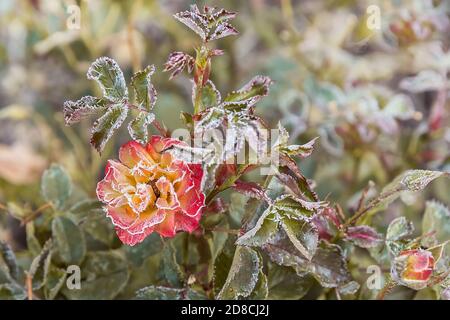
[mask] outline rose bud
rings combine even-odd
[[[131,246],[141,242],[152,232],[156,232],[165,237],[174,237],[177,231],[193,232],[198,226],[205,204],[205,197],[201,190],[201,183],[203,172],[200,164],[187,163],[180,159],[175,158],[172,154],[166,151],[171,146],[185,143],[178,140],[153,135],[147,145],[142,145],[135,141],[131,141],[122,146],[119,151],[119,161],[109,159],[105,171],[105,178],[97,184],[97,195],[100,201],[104,203],[106,215],[112,220],[118,236],[122,242]]]
[[[397,281],[398,283],[416,290],[422,289],[426,287],[433,273],[435,263],[435,259],[430,251],[419,249],[412,249],[400,252],[400,253],[394,260],[391,272],[393,279]]]

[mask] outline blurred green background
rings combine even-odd
[[[212,78],[221,92],[237,89],[256,74],[266,74],[275,81],[269,96],[258,105],[257,109],[274,129],[279,121],[289,129],[292,140],[303,143],[316,136],[320,137],[314,155],[299,164],[307,178],[315,180],[318,193],[325,199],[339,202],[346,212],[351,211],[361,191],[370,180],[374,182],[373,189],[379,189],[399,173],[410,168],[448,170],[450,133],[448,111],[450,55],[449,21],[450,3],[446,1],[410,1],[252,0],[248,1],[195,1],[199,5],[215,5],[239,12],[234,24],[241,34],[215,42],[226,54],[214,60]],[[193,46],[200,44],[197,37],[171,16],[187,8],[194,1],[147,1],[91,0],[87,1],[37,0],[1,0],[0,5],[0,203],[16,203],[30,211],[42,205],[39,188],[41,174],[53,162],[61,163],[69,172],[80,193],[93,196],[106,159],[115,157],[118,146],[129,139],[125,129],[110,142],[101,157],[89,146],[89,120],[69,128],[64,125],[62,111],[63,102],[98,92],[95,82],[87,80],[85,74],[91,62],[102,55],[110,56],[118,62],[128,80],[133,72],[151,64],[157,67],[153,82],[158,91],[156,116],[171,129],[180,128],[179,111],[191,112],[191,84],[185,74],[170,81],[162,69],[168,54],[173,51],[193,52]],[[425,198],[432,196],[448,204],[449,184],[438,180],[424,195],[405,197],[378,220],[382,227],[395,216],[404,215],[419,222]],[[11,239],[17,224],[3,213],[0,217],[0,238]]]

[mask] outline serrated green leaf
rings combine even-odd
[[[154,121],[155,117],[154,113],[140,112],[136,118],[129,122],[128,129],[129,133],[133,140],[135,140],[143,144],[146,144],[148,140],[148,126]]]
[[[118,103],[128,98],[128,91],[123,74],[118,64],[113,59],[106,57],[101,57],[92,63],[87,73],[87,78],[91,80],[95,80],[99,85],[105,98],[113,102]]]
[[[310,261],[304,257],[290,241],[286,235],[280,234],[278,238],[270,244],[266,244],[263,248],[272,261],[280,265],[292,267],[296,271],[298,275],[302,277],[309,273],[324,287],[339,287],[348,283],[351,279],[346,260],[341,249],[338,245],[326,243],[322,241],[317,248],[314,256]]]
[[[215,84],[210,80],[209,80],[204,84],[206,85],[202,86],[200,92],[198,92],[196,85],[197,84],[194,84],[192,94],[192,98],[193,104],[195,104],[197,100],[197,95],[200,94],[201,99],[200,101],[201,105],[200,110],[204,110],[211,107],[219,105],[221,102],[221,97],[220,93],[216,88]]]
[[[67,265],[79,265],[83,260],[86,253],[86,245],[83,233],[78,226],[70,218],[59,216],[54,218],[52,224],[52,232],[58,254],[62,261]]]
[[[414,231],[414,226],[412,222],[408,221],[405,217],[402,216],[395,219],[389,224],[386,235],[386,240],[389,241],[396,241],[401,240],[411,235]]]
[[[225,282],[217,297],[219,299],[236,299],[240,297],[248,297],[253,291],[258,281],[258,278],[261,266],[260,258],[257,252],[248,247],[238,246],[235,252],[234,257]]]
[[[228,94],[224,100],[226,102],[243,102],[245,101],[248,106],[252,106],[262,98],[268,94],[270,84],[273,82],[270,78],[263,76],[256,76],[246,84],[240,89],[229,94]]]
[[[61,291],[66,298],[73,300],[110,300],[117,296],[126,285],[129,277],[129,272],[127,262],[117,251],[99,251],[95,252],[89,252],[80,267],[82,274],[81,288],[77,290],[71,290],[64,286]]]
[[[105,110],[108,108],[109,103],[106,99],[89,96],[86,96],[76,101],[66,101],[64,104],[63,112],[66,125],[70,125],[78,122],[84,119],[89,116]]]
[[[314,282],[313,278],[311,276],[307,275],[301,277],[291,268],[277,265],[273,264],[269,270],[268,277],[269,294],[268,297],[269,299],[280,300],[296,300],[300,299],[306,295],[309,290],[312,286]]]
[[[214,266],[213,285],[214,296],[217,297],[225,284],[229,272],[233,262],[234,251],[230,252],[226,247],[222,251],[217,257],[214,262]]]
[[[144,70],[139,71],[134,74],[131,79],[131,85],[134,89],[135,95],[135,99],[139,109],[143,111],[150,112],[153,108],[156,102],[157,97],[157,93],[151,81],[151,77],[155,70],[155,68],[152,64],[151,66],[147,66]]]
[[[263,214],[257,222],[254,228],[253,228],[237,239],[236,244],[240,245],[253,246],[261,246],[266,243],[270,241],[273,236],[275,235],[278,230],[278,222],[276,218],[275,212],[272,212],[272,207],[269,207]]]
[[[114,132],[116,130],[120,127],[126,118],[128,113],[128,107],[123,104],[117,104],[110,106],[106,113],[95,122],[92,130],[90,142],[93,147],[100,153],[102,152],[106,143],[110,139]]]
[[[171,242],[167,243],[163,251],[163,258],[161,266],[163,270],[162,270],[165,276],[165,278],[168,284],[173,287],[181,287],[183,283],[183,272],[177,261],[175,248]]]
[[[442,243],[450,239],[450,211],[447,207],[442,204],[435,201],[427,201],[425,211],[423,216],[422,225],[422,234],[428,234],[432,233],[432,235],[423,239],[421,243],[429,247]],[[450,246],[447,244],[446,249],[447,256],[450,256]]]
[[[261,270],[258,275],[258,280],[256,284],[254,289],[248,298],[250,300],[265,300],[268,296],[268,282],[267,277]]]
[[[136,299],[141,300],[202,300],[206,298],[204,295],[197,292],[189,288],[187,289],[179,289],[160,286],[151,286],[140,289],[136,293]]]
[[[57,164],[52,164],[49,169],[48,169],[43,173],[41,183],[41,192],[45,200],[51,203],[55,208],[59,209],[63,209],[65,203],[72,191],[72,183],[70,177],[67,173],[65,169],[61,166]]]
[[[316,250],[318,243],[318,231],[316,227],[310,222],[304,220],[290,219],[285,217],[281,219],[281,225],[290,240],[297,249],[309,260],[311,260]]]
[[[368,206],[371,207],[370,214],[384,209],[401,195],[404,191],[421,191],[431,182],[437,178],[446,175],[444,172],[427,170],[408,170],[398,176],[381,191],[380,195],[373,200]]]

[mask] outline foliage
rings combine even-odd
[[[380,1],[381,25],[370,29],[368,3],[316,1],[314,7],[288,0],[272,6],[268,4],[230,3],[234,10],[183,4],[167,5],[152,3],[105,1],[94,10],[82,2],[81,11],[92,18],[80,31],[64,31],[59,39],[49,18],[44,27],[27,33],[39,42],[28,45],[42,63],[46,56],[61,63],[45,67],[44,78],[51,94],[36,85],[20,91],[15,86],[13,64],[0,71],[6,81],[0,85],[0,97],[12,105],[0,109],[1,137],[0,147],[0,187],[0,299],[357,299],[414,298],[449,299],[450,286],[449,135],[449,53],[450,9],[446,1],[406,1],[401,11]],[[176,178],[170,170],[164,173],[174,184],[202,178],[190,186],[200,203],[190,204],[185,213],[192,218],[192,207],[198,204],[198,220],[163,233],[157,223],[130,233],[134,239],[115,236],[124,230],[123,216],[110,214],[111,203],[123,196],[134,205],[151,193],[157,201],[163,197],[154,180],[144,184],[147,191],[143,196],[133,189],[142,179],[159,174],[171,160],[188,173]],[[107,160],[116,157],[138,159],[128,175],[107,168],[105,173],[118,198],[94,192]],[[370,287],[367,271],[373,265],[380,271],[381,286]],[[0,62],[13,58],[11,42],[0,45]],[[147,155],[137,149],[116,148],[131,139],[137,145],[146,146]],[[0,26],[9,22],[8,12],[15,9],[0,5]],[[160,162],[145,163],[152,151],[158,153]],[[40,71],[33,61],[30,68],[30,79]],[[53,73],[61,68],[61,83],[55,83]],[[36,15],[38,11],[30,4],[25,8]],[[124,212],[134,214],[131,204]],[[87,72],[87,81],[78,75]],[[70,90],[61,90],[63,81]],[[164,149],[155,145],[163,140]]]

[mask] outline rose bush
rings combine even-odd
[[[183,142],[174,139],[152,136],[148,144],[142,145],[135,141],[131,141],[122,146],[119,151],[119,161],[109,159],[105,171],[105,177],[97,184],[97,197],[104,203],[107,216],[112,220],[118,236],[123,243],[130,245],[134,245],[141,242],[152,232],[156,232],[165,237],[173,237],[179,230],[191,232],[197,228],[204,207],[205,197],[200,189],[203,172],[201,165],[188,163],[176,158],[166,150],[175,144],[182,144]]]

